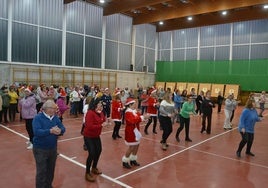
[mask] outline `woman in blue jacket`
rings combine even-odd
[[[239,146],[236,153],[237,157],[241,157],[241,152],[244,146],[247,144],[246,150],[246,154],[250,156],[255,156],[251,151],[251,147],[253,143],[254,137],[254,131],[255,123],[262,120],[261,119],[259,116],[255,108],[255,103],[254,101],[249,99],[246,104],[245,107],[245,109],[243,110],[241,115],[240,118],[238,129],[241,135],[242,139],[240,142]]]

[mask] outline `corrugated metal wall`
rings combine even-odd
[[[215,61],[220,60],[235,60],[264,59],[268,58],[268,19],[264,19],[262,20],[258,20],[218,25],[172,31],[164,32],[160,33],[159,42],[159,60],[165,61],[198,60],[211,60]],[[169,56],[172,50],[173,55],[173,59]],[[172,37],[172,42],[173,46],[172,48],[170,41]],[[200,49],[200,56],[198,56],[198,49]],[[230,52],[233,55],[230,57]]]

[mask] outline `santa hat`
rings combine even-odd
[[[120,94],[120,91],[116,91],[114,94],[115,96]]]
[[[132,103],[135,103],[135,100],[132,98],[127,98],[125,105],[128,105]]]
[[[62,97],[66,97],[66,95],[67,95],[65,91],[61,91],[59,96]]]
[[[31,93],[31,90],[28,88],[27,88],[23,91],[27,92],[26,91],[30,93]]]
[[[152,94],[156,93],[157,90],[155,89],[153,90],[152,90],[150,94]]]

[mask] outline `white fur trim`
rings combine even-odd
[[[122,157],[122,162],[124,162],[128,163],[130,161],[130,157],[127,158],[125,155]]]
[[[137,155],[135,155],[131,154],[129,158],[130,158],[130,161],[136,161],[137,159]]]
[[[128,146],[132,146],[141,144],[140,143],[140,141],[133,142],[129,142],[125,141],[125,144]]]

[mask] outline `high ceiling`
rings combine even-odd
[[[268,18],[268,9],[264,9],[263,7],[266,3],[268,6],[268,0],[105,0],[105,3],[100,3],[99,0],[82,0],[102,7],[103,7],[103,14],[106,16],[119,13],[133,17],[133,25],[142,24],[156,24],[157,32],[204,26],[251,20]],[[71,3],[76,0],[64,0],[64,3]],[[222,15],[222,11],[227,11],[227,15]],[[189,16],[193,17],[191,21],[187,19]],[[163,20],[163,25],[158,24]]]

